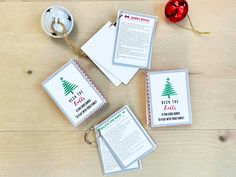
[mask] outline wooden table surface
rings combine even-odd
[[[125,104],[129,105],[158,145],[157,150],[143,160],[143,170],[120,175],[120,176],[171,177],[236,177],[236,39],[235,0],[189,0],[190,9],[189,13],[194,24],[199,30],[206,30],[212,32],[211,36],[199,37],[192,33],[167,22],[164,16],[163,11],[166,0],[157,1],[95,1],[39,2],[41,1],[25,2],[17,1],[13,2],[5,1],[0,2],[0,99],[0,177],[97,177],[103,175],[96,146],[89,146],[83,140],[84,131],[89,127],[103,120]],[[117,88],[100,72],[90,60],[78,57],[59,39],[52,39],[43,32],[40,25],[41,13],[51,4],[61,4],[70,10],[74,17],[76,24],[71,37],[80,45],[84,44],[93,34],[109,20],[115,20],[118,8],[157,15],[159,19],[155,40],[151,70],[156,70],[188,68],[190,73],[191,100],[192,106],[193,122],[192,126],[183,126],[152,129],[146,125],[145,100],[145,87],[144,72],[140,71],[127,86],[122,85]],[[76,58],[88,74],[96,83],[110,101],[109,106],[89,119],[80,127],[73,127],[41,87],[41,82],[54,72],[71,58]],[[183,21],[183,25],[188,25],[187,21]]]

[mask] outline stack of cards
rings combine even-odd
[[[122,81],[124,84],[128,84],[128,83],[132,78],[138,70],[137,68],[127,67],[115,65],[112,64],[112,60],[114,48],[116,29],[115,25],[114,27],[111,22],[107,22],[87,43],[83,45],[81,49],[87,54],[87,55],[100,69],[112,82],[115,86],[116,86],[120,85]]]
[[[181,69],[177,70],[164,71],[152,72],[147,72],[146,79],[147,77],[147,84],[146,82],[147,90],[146,88],[147,94],[147,118],[148,124],[152,127],[170,126],[179,125],[192,124],[192,119],[190,99],[189,84],[188,71],[185,69]]]
[[[142,169],[141,163],[141,159],[155,150],[156,146],[152,139],[150,137],[139,122],[128,106],[126,105],[105,120],[99,124],[95,126],[96,135],[97,139],[97,143],[99,151],[101,161],[104,175],[118,173],[133,170],[137,170]]]
[[[67,117],[71,123],[75,126],[79,125],[82,122],[89,117],[107,103],[107,101],[104,97],[102,93],[98,90],[82,69],[74,60],[71,60],[68,62],[51,76],[47,80],[42,83],[42,85],[45,90],[54,101],[61,110]]]
[[[108,22],[88,41],[81,48],[87,55],[100,69],[112,82],[115,86],[119,86],[121,83],[128,84],[139,68],[146,69],[150,69],[154,36],[155,33],[157,17],[120,10],[118,14],[116,26],[109,22]]]

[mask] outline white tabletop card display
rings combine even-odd
[[[189,83],[188,70],[184,69],[178,69],[180,70],[160,71],[146,72],[146,77],[147,83],[146,81],[147,103],[147,123],[152,127],[170,126],[179,125],[192,124],[192,119],[190,98]]]
[[[153,45],[156,28],[157,21],[157,17],[149,15],[132,12],[128,11],[120,10],[117,17],[120,20],[117,20],[117,27],[116,34],[114,51],[113,56],[113,64],[125,66],[130,66],[138,68],[146,69],[150,69],[151,64],[152,52]]]
[[[113,65],[112,61],[115,42],[116,28],[111,22],[107,22],[97,33],[84,44],[81,48],[86,54],[101,70],[112,82],[115,86],[118,86],[121,82],[125,84],[129,84],[128,83],[132,78],[138,70],[138,68],[129,67],[127,66],[123,66]]]
[[[128,106],[126,105],[105,120],[99,124],[95,126],[95,131],[99,133],[99,138],[102,139],[113,155],[121,168],[126,168],[138,160],[140,160],[150,153],[154,151],[156,147],[155,143],[153,141],[139,122]]]
[[[82,122],[89,117],[107,103],[107,101],[102,94],[82,69],[74,60],[71,60],[62,67],[41,84],[44,89],[70,121],[74,126],[78,126]]]

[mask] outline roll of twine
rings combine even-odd
[[[74,41],[69,37],[67,33],[68,33],[64,24],[62,22],[61,23],[59,19],[55,19],[54,17],[54,19],[51,23],[51,28],[52,32],[62,37],[68,46],[72,48],[76,54],[80,56],[87,57],[87,56]],[[54,27],[55,24],[57,24],[61,26],[62,28],[62,32],[57,31]]]

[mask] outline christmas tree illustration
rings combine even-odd
[[[76,85],[71,83],[67,81],[62,78],[60,78],[62,82],[62,85],[64,89],[64,93],[66,97],[69,93],[72,93],[73,95],[73,90],[78,87]]]
[[[166,82],[165,87],[163,91],[162,96],[168,96],[168,98],[171,98],[169,97],[173,95],[177,95],[177,94],[172,86],[172,84],[168,81],[171,79],[167,78],[167,84]]]

